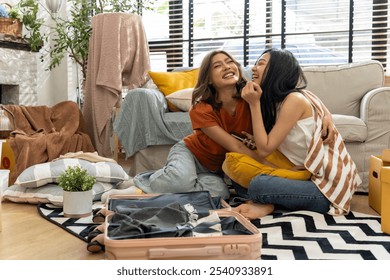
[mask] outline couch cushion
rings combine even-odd
[[[335,65],[319,66],[312,66],[302,67],[308,82],[307,89],[311,91],[321,99],[332,114],[340,114],[360,117],[360,103],[363,96],[370,90],[383,86],[384,82],[384,74],[382,65],[377,61],[368,61],[362,62],[333,66]]]
[[[359,118],[351,116],[335,114],[332,114],[332,118],[334,123],[340,134],[345,142],[364,142],[367,137],[367,127],[363,120]]]
[[[195,87],[197,80],[199,71],[196,67],[196,69],[184,71],[164,72],[155,72],[149,71],[149,74],[153,81],[164,95],[167,96],[179,90]],[[180,111],[180,109],[175,106],[170,102],[168,100],[168,106],[171,111]]]
[[[70,166],[79,166],[82,168],[87,170],[88,175],[95,177],[98,182],[115,183],[119,183],[129,179],[129,176],[119,164],[112,162],[90,162],[86,160],[73,158],[64,158],[48,162],[42,163],[30,166],[21,173],[15,181],[15,185],[18,185],[29,188],[35,188],[40,187],[49,183],[58,183],[58,177]]]
[[[185,88],[187,89],[182,89],[172,93],[167,96],[166,95],[166,99],[182,111],[188,112],[191,106],[192,100],[192,95],[194,88]]]
[[[58,184],[51,183],[40,187],[34,188],[29,188],[17,185],[13,185],[9,187],[4,191],[3,196],[4,200],[8,200],[13,202],[22,203],[36,204],[41,203],[51,203],[58,206],[62,206],[63,202],[63,190]],[[94,197],[92,198],[96,201],[101,199],[102,194],[114,188],[114,185],[110,183],[96,182],[93,187],[92,191]]]

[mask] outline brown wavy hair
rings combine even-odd
[[[237,65],[239,72],[240,77],[236,85],[237,91],[233,98],[241,98],[241,90],[245,85],[247,81],[244,77],[242,71],[241,64],[230,55],[230,54],[223,50],[215,50],[208,53],[204,58],[199,69],[198,79],[193,92],[192,99],[192,105],[194,106],[201,101],[203,101],[211,105],[216,112],[222,107],[222,102],[217,102],[217,92],[213,85],[209,83],[210,80],[212,59],[215,55],[220,54],[224,54],[230,58]]]

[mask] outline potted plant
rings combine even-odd
[[[86,170],[78,166],[71,167],[71,166],[66,169],[64,173],[59,176],[58,181],[59,186],[64,190],[63,197],[63,208],[64,216],[69,217],[77,218],[84,217],[88,216],[92,214],[93,194],[92,190],[93,186],[96,182],[96,178],[88,174]]]

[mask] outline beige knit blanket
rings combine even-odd
[[[150,70],[149,48],[144,29],[141,16],[135,14],[121,13],[103,13],[97,15],[92,18],[92,32],[89,45],[88,66],[87,75],[85,83],[83,113],[86,123],[86,128],[97,151],[100,156],[109,157],[113,156],[112,150],[110,146],[110,138],[112,135],[112,115],[114,107],[120,107],[122,87],[125,86],[130,89],[142,86],[148,80],[148,70]]]

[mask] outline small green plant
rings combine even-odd
[[[14,8],[13,6],[9,12],[9,18],[12,18],[17,19],[21,21],[23,20],[23,16],[20,11],[19,8],[14,6]]]
[[[62,187],[64,191],[74,192],[85,191],[91,190],[93,186],[96,182],[96,178],[88,174],[86,170],[78,166],[74,166],[76,167],[68,167],[64,173],[59,176],[58,181],[60,187]]]

